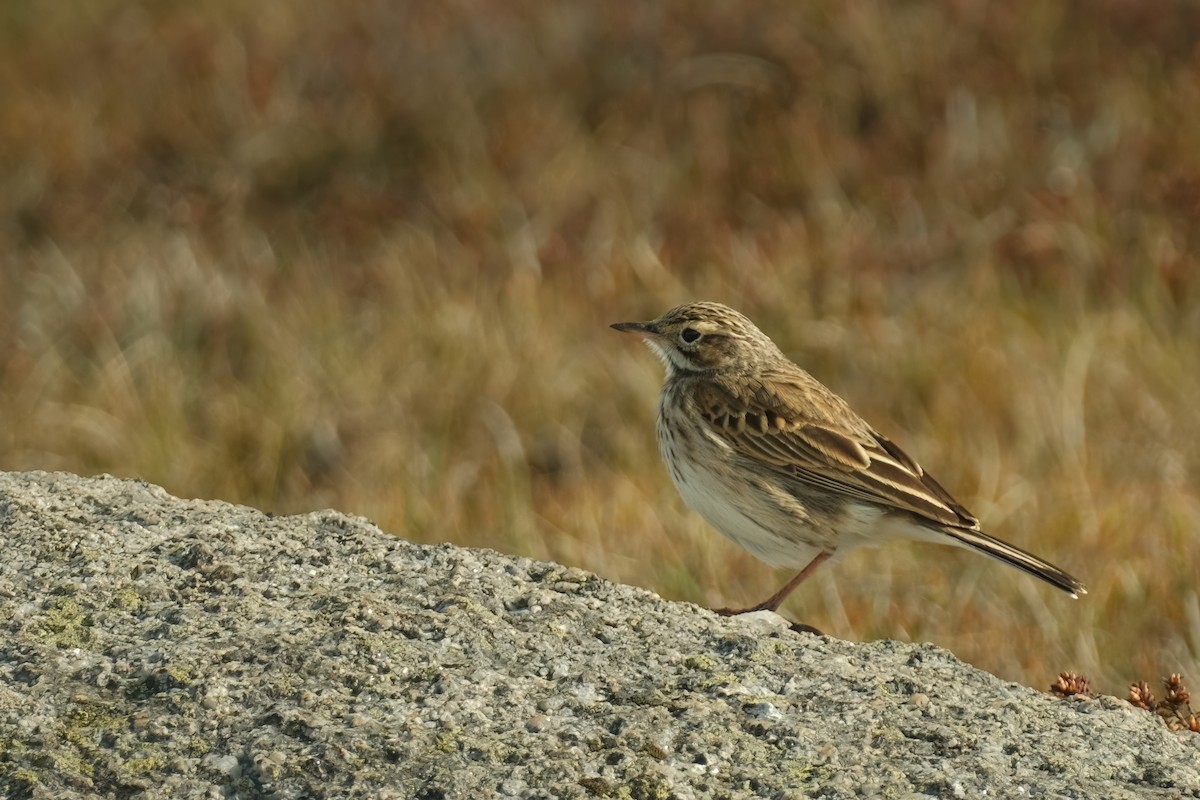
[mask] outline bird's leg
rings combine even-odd
[[[768,610],[774,612],[780,607],[790,594],[822,564],[831,557],[831,553],[820,553],[783,587],[764,602],[745,609],[733,609],[727,608],[713,609],[714,612],[723,616],[732,616],[755,611]]]

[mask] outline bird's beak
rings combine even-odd
[[[622,322],[612,324],[610,327],[616,330],[624,332],[634,332],[646,335],[653,335],[653,331],[650,326],[650,323],[644,322]]]
[[[644,341],[649,347],[667,366],[668,371],[672,369],[670,349],[655,326],[654,321],[647,322],[630,322],[614,323],[610,327],[619,331],[636,333],[641,335]]]

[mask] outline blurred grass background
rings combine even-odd
[[[915,455],[994,532],[1083,577],[1092,593],[1078,602],[996,563],[955,549],[903,543],[853,554],[799,590],[783,611],[841,638],[933,640],[980,667],[1043,689],[1062,668],[1083,672],[1108,693],[1174,671],[1200,681],[1200,411],[1200,7],[1190,2],[689,3],[511,2],[65,2],[0,6],[0,469],[138,475],[183,496],[229,499],[283,514],[335,506],[415,541],[449,541],[562,562],[711,607],[759,601],[785,580],[728,543],[683,507],[659,461],[652,428],[662,368],[647,350],[605,327],[696,299],[720,300],[746,312],[790,354]]]

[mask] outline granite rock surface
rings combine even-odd
[[[790,631],[779,617],[767,613],[727,619],[571,568],[481,550],[411,544],[360,519],[329,511],[284,518],[220,502],[181,500],[146,482],[46,473],[0,473],[0,787],[3,798],[163,797],[580,798],[1020,797],[1041,798],[1200,798],[1200,736],[1169,732],[1158,718],[1114,698],[1063,700],[991,677],[933,646],[883,642],[859,644]]]

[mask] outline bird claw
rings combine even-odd
[[[724,608],[708,609],[712,612],[721,616],[729,617],[761,611],[770,611],[773,613],[777,613],[776,609],[771,608],[769,603],[760,603],[762,604],[742,609]],[[821,636],[825,635],[823,632],[813,626],[799,622],[789,622],[788,626],[790,630],[796,633],[806,633]]]

